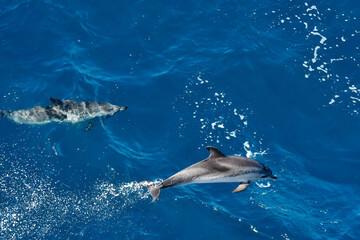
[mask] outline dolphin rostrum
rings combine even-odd
[[[61,100],[50,97],[52,104],[46,107],[36,106],[30,109],[23,110],[9,111],[0,111],[0,119],[4,116],[13,121],[20,124],[28,124],[37,125],[46,124],[52,122],[78,123],[94,119],[98,117],[109,117],[113,115],[117,112],[125,111],[128,107],[122,107],[108,103],[104,102],[91,101],[89,102],[77,102],[73,100]],[[92,124],[93,123],[89,123],[89,127],[86,128],[87,130],[91,128]]]
[[[147,185],[146,182],[142,182],[148,189],[153,198],[152,202],[156,201],[160,194],[160,189],[165,188],[196,183],[209,183],[232,182],[236,182],[241,183],[233,191],[233,193],[244,191],[249,186],[250,182],[263,178],[277,179],[277,177],[273,175],[271,170],[261,163],[253,159],[239,156],[227,156],[213,146],[207,146],[206,149],[208,149],[210,153],[209,157],[184,169],[170,177],[158,185]]]

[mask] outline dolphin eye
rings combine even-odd
[[[268,176],[265,175],[260,178],[266,178]]]

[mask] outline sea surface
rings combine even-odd
[[[51,124],[36,126],[14,123],[5,118],[0,121],[0,239],[247,239],[360,239],[360,0],[336,0],[170,1],[16,0],[0,0],[0,110],[26,109],[37,105],[46,106],[50,104],[49,97],[82,101],[97,100],[130,107],[101,123],[99,119],[87,133],[84,124]],[[140,181],[160,182],[180,170],[208,157],[207,145],[215,146],[226,154],[248,156],[266,164],[279,179],[275,181],[266,179],[253,182],[245,192],[233,194],[236,183],[187,185],[163,190],[158,201],[151,203],[151,197]]]

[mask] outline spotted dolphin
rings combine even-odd
[[[19,124],[24,124],[39,125],[46,124],[52,122],[77,123],[86,121],[94,119],[98,117],[109,117],[113,115],[118,112],[125,111],[128,107],[122,107],[108,103],[104,102],[91,101],[87,102],[77,102],[73,100],[60,100],[55,98],[49,97],[52,104],[46,107],[36,106],[30,109],[23,110],[9,111],[0,111],[0,119],[4,116],[13,121]],[[87,129],[89,128],[91,123],[89,123],[89,127]]]
[[[170,177],[158,185],[149,185],[144,182],[141,183],[146,186],[153,198],[152,202],[156,201],[159,197],[161,189],[177,186],[198,183],[209,183],[232,182],[236,182],[240,183],[233,191],[234,193],[243,191],[249,186],[250,182],[263,178],[277,179],[277,177],[273,175],[271,170],[263,164],[253,159],[239,156],[227,156],[213,146],[207,146],[206,149],[208,149],[210,153],[209,157],[184,169]]]

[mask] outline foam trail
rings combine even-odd
[[[101,183],[96,187],[99,192],[99,198],[108,199],[106,198],[113,197],[126,197],[125,202],[129,204],[134,204],[137,200],[142,199],[147,199],[149,196],[148,192],[142,187],[145,186],[143,182],[139,182],[133,181],[134,182],[130,182],[119,184],[121,185],[116,185],[112,183],[105,182]],[[152,185],[160,183],[160,181],[156,181],[152,182],[146,182],[146,184]]]

